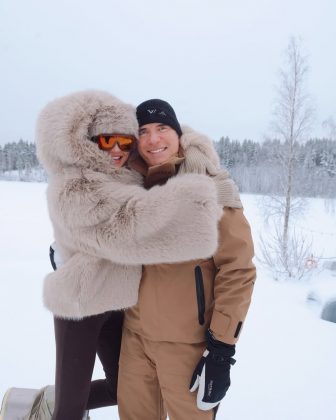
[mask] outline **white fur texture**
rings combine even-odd
[[[197,132],[186,126],[182,126],[182,130],[183,134],[180,140],[181,145],[184,151],[185,159],[179,170],[179,174],[190,173],[194,173],[207,174],[213,177],[217,189],[218,199],[218,203],[223,207],[241,208],[242,206],[238,189],[236,185],[226,170],[220,168],[220,163],[218,155],[215,150],[213,142],[206,136]]]
[[[212,140],[206,136],[193,130],[189,127],[184,125],[182,128],[182,135],[180,139],[180,143],[185,155],[185,160],[181,166],[179,173],[202,173],[212,175],[216,175],[220,170],[220,164],[219,157],[214,147]]]
[[[170,263],[209,257],[216,251],[218,238],[217,223],[221,215],[218,205],[215,185],[208,176],[197,174],[188,174],[170,179],[164,186],[157,186],[147,191],[142,188],[140,176],[126,168],[114,169],[109,156],[88,140],[88,134],[96,113],[101,109],[110,111],[110,118],[106,119],[107,129],[111,131],[111,121],[115,121],[115,131],[132,133],[136,130],[134,109],[104,92],[89,91],[71,95],[52,102],[41,113],[37,127],[37,145],[39,159],[48,171],[49,181],[47,196],[50,216],[54,229],[54,235],[64,261],[64,265],[46,277],[44,287],[44,301],[47,308],[60,317],[76,319],[115,309],[125,308],[136,304],[139,283],[141,276],[141,264]],[[100,121],[99,129],[105,130],[104,122]]]

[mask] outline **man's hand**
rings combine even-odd
[[[197,405],[200,410],[210,410],[220,403],[220,402],[224,397],[230,385],[230,367],[236,362],[232,357],[235,353],[235,345],[229,345],[215,339],[210,330],[207,331],[207,347],[193,373],[190,385],[190,392],[194,392],[198,387],[197,400]]]

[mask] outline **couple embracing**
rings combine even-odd
[[[47,200],[60,263],[55,265],[56,270],[46,277],[44,285],[44,304],[53,313],[56,342],[56,370],[54,420],[81,420],[85,410],[117,404],[121,420],[162,420],[207,420],[214,419],[218,406],[230,385],[230,368],[234,363],[235,346],[248,310],[255,279],[255,268],[252,262],[253,246],[249,225],[245,218],[237,189],[227,172],[220,169],[218,157],[209,139],[187,127],[181,127],[173,109],[167,102],[157,99],[145,101],[135,109],[106,92],[86,91],[72,94],[49,103],[40,114],[37,126],[37,149],[39,159],[48,173]],[[96,353],[101,361],[106,378],[91,381]]]

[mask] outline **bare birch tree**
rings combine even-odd
[[[311,101],[306,89],[306,78],[308,69],[306,57],[302,56],[300,42],[292,36],[289,42],[285,55],[285,60],[279,74],[279,81],[273,114],[272,127],[275,135],[283,145],[277,156],[281,169],[281,182],[283,191],[281,197],[274,197],[268,202],[267,211],[280,216],[281,226],[276,221],[276,235],[270,240],[277,243],[277,255],[271,255],[275,248],[267,243],[266,239],[262,237],[263,261],[272,268],[276,259],[280,262],[289,277],[293,277],[294,269],[291,260],[292,254],[298,250],[293,247],[300,247],[300,256],[297,260],[297,264],[304,264],[305,254],[310,253],[310,248],[302,249],[305,242],[303,237],[301,242],[296,233],[294,242],[290,236],[290,223],[291,217],[298,209],[298,201],[293,199],[293,190],[298,144],[306,140],[313,118],[313,110],[311,106]],[[265,252],[270,254],[265,256]]]
[[[294,167],[296,155],[296,147],[297,143],[304,141],[310,129],[313,117],[313,111],[310,98],[306,90],[306,77],[308,69],[307,60],[302,54],[300,44],[298,40],[292,37],[289,42],[285,57],[285,63],[280,72],[280,77],[272,124],[275,133],[284,143],[285,147],[283,155],[280,157],[284,173],[283,182],[285,202],[283,217],[283,241],[287,243],[293,193],[293,185]]]
[[[329,116],[322,124],[323,128],[327,130],[329,139],[335,141],[336,139],[336,124],[332,116]]]

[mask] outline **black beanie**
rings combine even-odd
[[[141,103],[136,109],[136,114],[140,129],[144,124],[157,123],[161,123],[169,126],[174,129],[177,133],[179,137],[182,135],[182,131],[174,110],[168,102],[158,99],[151,99]]]

